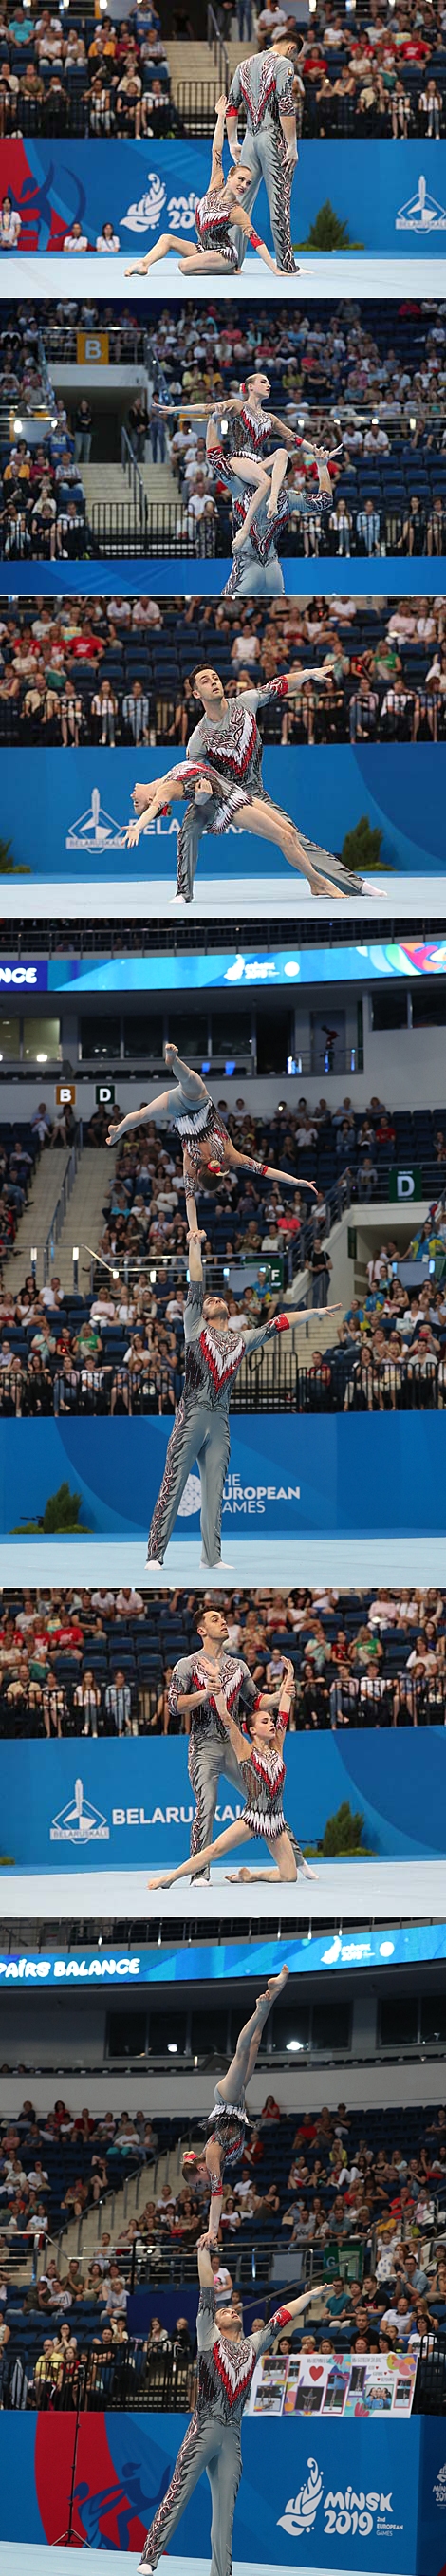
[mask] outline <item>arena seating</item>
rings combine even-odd
[[[168,1695],[172,1668],[181,1657],[200,1650],[194,1614],[184,1594],[173,1606],[167,1595],[106,1595],[108,1607],[68,1590],[62,1596],[39,1594],[36,1609],[18,1593],[5,1593],[0,1639],[0,1732],[3,1738],[165,1733],[182,1732],[181,1720]],[[235,1651],[241,1651],[260,1688],[274,1689],[283,1655],[291,1657],[297,1684],[290,1729],[444,1724],[446,1703],[446,1606],[435,1591],[396,1596],[367,1592],[324,1597],[321,1604],[312,1593],[280,1597],[270,1609],[242,1597],[237,1614]],[[230,1635],[234,1624],[230,1600],[225,1603]]]

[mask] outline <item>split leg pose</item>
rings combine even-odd
[[[218,1113],[202,1077],[184,1063],[174,1043],[166,1043],[164,1050],[166,1064],[176,1077],[176,1089],[163,1092],[150,1103],[133,1112],[129,1112],[118,1125],[110,1127],[107,1140],[108,1145],[115,1144],[127,1132],[138,1124],[167,1117],[172,1125],[177,1128],[183,1144],[183,1167],[185,1184],[188,1189],[204,1178],[205,1169],[219,1177],[225,1169],[246,1168],[262,1177],[278,1181],[290,1188],[304,1187],[315,1194],[314,1185],[259,1162],[236,1148]]]
[[[258,2359],[296,2319],[315,2296],[320,2296],[320,2284],[280,2308],[266,2326],[262,2326],[248,2339],[244,2335],[238,2310],[228,2307],[217,2316],[211,2254],[205,2240],[197,2249],[200,2292],[197,2326],[198,2360],[198,2390],[196,2406],[179,2451],[170,2485],[149,2529],[137,2576],[152,2576],[162,2554],[168,2552],[174,2534],[202,2474],[206,2471],[211,2491],[212,2507],[211,2547],[212,2553],[210,2576],[231,2576],[233,2519],[241,2471],[241,2421]]]
[[[202,1867],[255,1836],[262,1836],[277,1865],[277,1873],[282,1882],[293,1883],[297,1877],[296,1851],[283,1815],[283,1793],[285,1778],[283,1743],[294,1692],[294,1676],[292,1664],[287,1661],[281,1687],[277,1717],[261,1705],[245,1720],[249,1746],[241,1730],[229,1717],[224,1696],[219,1694],[216,1700],[217,1712],[225,1724],[243,1776],[246,1798],[246,1806],[242,1817],[195,1858],[191,1857],[172,1872],[155,1877],[148,1882],[151,1888],[172,1886],[179,1878],[195,1876]],[[253,1877],[271,1878],[271,1872],[252,1872]],[[305,1874],[311,1877],[317,1875],[304,1864]],[[240,1875],[250,1879],[252,1873],[245,1870]]]
[[[277,1977],[269,1978],[266,1991],[257,1998],[256,2009],[240,2032],[233,2060],[215,2088],[213,2112],[209,2116],[209,2136],[205,2148],[185,2149],[182,2160],[183,2175],[189,2179],[194,2171],[205,2168],[210,2179],[211,2199],[208,2233],[205,2241],[212,2248],[218,2239],[221,2212],[224,2171],[232,2172],[242,2159],[248,2123],[246,2109],[246,2090],[253,2073],[257,2059],[261,2036],[274,2002],[279,1999],[288,1978],[288,1968],[284,1967]]]
[[[145,275],[151,267],[172,252],[178,255],[181,272],[185,274],[206,271],[221,273],[229,270],[238,274],[240,262],[235,226],[242,237],[244,250],[248,241],[268,268],[277,274],[277,261],[253,229],[251,216],[245,211],[243,196],[250,193],[250,173],[232,162],[226,181],[223,172],[223,146],[228,102],[222,94],[217,104],[209,187],[204,197],[198,200],[195,211],[195,221],[198,240],[193,248],[185,235],[164,233],[143,258],[130,264],[125,273],[128,277],[135,273]]]

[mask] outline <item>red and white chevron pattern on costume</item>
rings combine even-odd
[[[220,1390],[235,1374],[243,1356],[244,1344],[242,1335],[236,1337],[223,1334],[217,1339],[212,1333],[209,1325],[204,1324],[199,1337],[199,1345],[216,1390]]]

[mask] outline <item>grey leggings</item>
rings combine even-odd
[[[199,1469],[201,1492],[201,1519],[202,1563],[211,1566],[219,1562],[221,1554],[221,1516],[223,1491],[230,1450],[230,1437],[227,1413],[198,1403],[186,1404],[182,1397],[168,1444],[164,1474],[149,1533],[148,1557],[162,1562],[175,1522],[188,1477],[196,1461]]]
[[[211,2490],[212,2507],[211,2540],[212,2554],[210,2576],[232,2576],[232,2539],[234,2508],[241,2474],[240,2426],[225,2423],[212,2416],[200,2418],[196,2412],[192,2417],[178,2455],[170,2486],[155,2516],[145,2544],[144,2556],[149,2566],[156,2566],[161,2552],[166,2550],[202,2474],[206,2470]]]
[[[205,1734],[194,1728],[192,1720],[188,1758],[188,1772],[196,1803],[196,1812],[192,1822],[190,1846],[191,1854],[195,1854],[206,1847],[211,1840],[218,1798],[219,1782],[222,1776],[233,1784],[243,1807],[246,1802],[246,1784],[229,1740],[224,1745],[219,1737]]]

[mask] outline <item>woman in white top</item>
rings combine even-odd
[[[17,210],[13,209],[10,196],[6,194],[2,201],[0,212],[0,246],[2,250],[13,250],[17,248],[21,230],[21,219]]]
[[[102,254],[117,254],[120,250],[120,242],[119,237],[114,233],[112,225],[110,221],[106,221],[102,226],[102,230],[96,241],[96,252]]]

